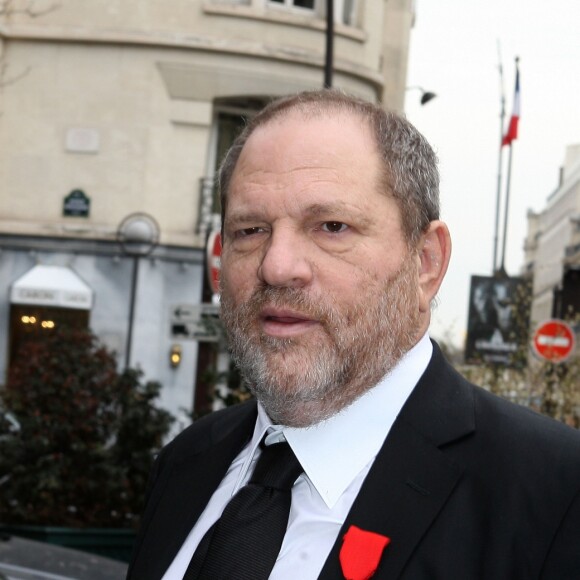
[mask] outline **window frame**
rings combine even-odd
[[[326,11],[326,2],[323,0],[313,0],[313,8],[300,7],[294,5],[295,0],[282,0],[282,2],[274,0],[262,0],[264,6],[268,9],[278,10],[299,15],[313,15],[317,18],[324,19]],[[334,19],[336,24],[353,27],[357,27],[357,8],[360,0],[335,0],[334,11]],[[348,14],[344,13],[348,10]]]
[[[312,8],[297,6],[293,5],[296,0],[282,0],[281,2],[276,0],[266,0],[266,4],[268,8],[278,9],[283,10],[289,10],[296,13],[305,14],[314,14],[318,16],[320,11],[321,0],[312,0],[313,4]]]

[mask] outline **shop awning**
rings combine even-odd
[[[90,310],[93,302],[93,290],[69,267],[46,265],[36,265],[16,281],[12,285],[10,296],[11,303]]]

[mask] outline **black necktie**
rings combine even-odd
[[[278,556],[287,526],[291,501],[291,488],[303,470],[288,443],[283,442],[264,447],[248,484],[241,488],[227,505],[222,515],[201,541],[185,573],[184,580],[267,580]]]

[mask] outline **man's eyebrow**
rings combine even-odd
[[[263,213],[258,213],[257,211],[249,209],[251,210],[237,211],[227,212],[225,221],[228,222],[234,221],[235,222],[260,222],[264,221],[264,217]]]
[[[371,223],[372,219],[364,214],[360,209],[356,207],[340,201],[325,203],[318,203],[312,204],[304,208],[301,212],[304,218],[323,218],[334,219],[341,221],[346,218],[352,218],[363,225]],[[265,222],[268,218],[260,211],[250,208],[237,210],[228,211],[226,215],[226,223],[236,223]]]
[[[358,208],[340,201],[335,202],[327,203],[321,203],[313,204],[307,207],[304,212],[306,216],[313,217],[336,217],[337,221],[342,221],[345,216],[352,217],[358,222],[365,226],[373,221]]]

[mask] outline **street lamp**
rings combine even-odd
[[[145,213],[137,212],[130,215],[123,219],[117,230],[117,239],[124,254],[133,258],[133,265],[130,296],[128,328],[125,355],[125,370],[130,366],[130,360],[135,308],[135,301],[140,259],[150,254],[159,241],[160,231],[159,225],[153,217]]]
[[[437,97],[436,93],[429,91],[424,90],[421,86],[417,86],[406,87],[406,91],[411,90],[418,90],[421,92],[420,105],[424,105],[435,98]]]
[[[334,44],[334,0],[326,0],[326,24],[325,47],[325,55],[324,78],[323,88],[332,88],[334,52],[333,48]]]

